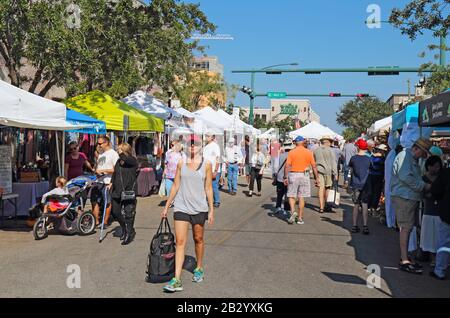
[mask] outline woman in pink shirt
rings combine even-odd
[[[95,171],[92,167],[87,158],[85,154],[79,151],[79,147],[76,141],[72,141],[69,145],[69,153],[66,157],[65,162],[65,175],[69,181],[70,180],[83,175],[83,168],[85,167],[91,172],[95,173]]]

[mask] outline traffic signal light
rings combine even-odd
[[[341,97],[341,93],[330,93],[329,96],[332,97]]]
[[[368,94],[360,94],[362,93],[355,95],[359,98],[363,98],[371,96]]]

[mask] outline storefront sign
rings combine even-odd
[[[0,146],[0,188],[4,188],[4,193],[9,194],[7,193],[12,193],[12,168],[11,164],[12,156],[12,151],[11,146],[7,145],[4,145]]]
[[[281,110],[280,115],[299,115],[297,114],[299,113],[298,106],[290,103],[289,104],[281,105]]]
[[[419,112],[419,122],[421,126],[450,126],[450,91],[449,91],[433,97],[420,103]]]

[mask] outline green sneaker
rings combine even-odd
[[[193,282],[199,283],[203,281],[204,279],[204,269],[202,268],[196,268],[194,271],[194,275],[192,279]]]
[[[183,291],[183,288],[181,280],[176,279],[178,278],[173,278],[165,287],[164,285],[163,291],[167,292],[172,293]]]

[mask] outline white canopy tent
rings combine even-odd
[[[307,139],[315,139],[319,140],[320,139],[324,136],[333,136],[331,137],[338,139],[336,140],[341,140],[344,138],[333,131],[329,128],[322,125],[316,122],[311,122],[311,123],[295,131],[289,133],[289,136],[294,140],[297,136],[301,136]]]
[[[381,133],[388,131],[392,129],[392,116],[390,116],[385,118],[384,118],[375,122],[367,131],[367,134],[370,136],[375,136]]]
[[[238,117],[235,124],[236,126],[236,131],[239,131],[245,133],[250,133],[253,135],[257,135],[261,134],[261,131],[248,124],[244,122],[239,118]],[[220,108],[217,112],[218,114],[231,121],[232,124],[234,124],[234,120],[233,116],[227,113],[221,109]]]
[[[263,139],[270,139],[275,138],[277,137],[275,128],[270,128],[270,129],[263,133],[258,136],[258,138]]]
[[[134,93],[121,100],[131,106],[135,108],[139,109],[156,117],[166,120],[176,119],[181,120],[183,115],[179,113],[175,110],[170,108],[161,101],[150,95],[141,90],[139,90]]]
[[[201,120],[202,121],[207,125],[209,129],[217,129],[221,131],[223,131],[231,128],[230,126],[230,122],[227,121],[220,115],[210,107],[206,107],[202,109],[195,112],[194,113],[194,114],[196,118]]]
[[[91,125],[73,125],[66,121],[66,106],[61,103],[53,101],[31,93],[14,86],[3,81],[0,81],[0,124],[6,126],[42,130],[49,130],[56,131],[56,136],[58,131],[74,130],[93,127]],[[63,171],[65,147],[64,134],[63,135],[62,150],[60,155],[58,142],[56,143],[57,149],[57,153],[59,164],[59,172],[61,176]]]

